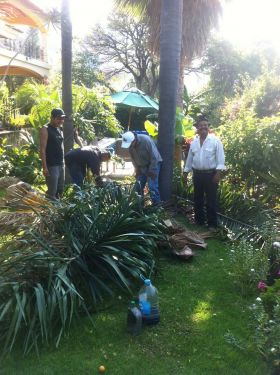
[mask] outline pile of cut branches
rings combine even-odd
[[[0,338],[3,343],[4,352],[10,351],[19,335],[24,338],[22,350],[26,353],[35,348],[38,352],[40,345],[55,341],[57,345],[70,326],[74,316],[83,311],[88,313],[107,295],[112,295],[114,290],[121,288],[129,292],[141,274],[148,276],[153,268],[155,260],[154,255],[158,242],[165,240],[165,226],[154,212],[147,213],[143,209],[141,198],[133,190],[110,185],[100,190],[89,185],[82,190],[71,190],[62,201],[52,202],[22,188],[16,190],[19,207],[14,204],[11,210],[6,210],[1,217],[2,222],[10,222],[6,229],[9,233],[9,242],[5,243],[0,250]],[[16,212],[25,212],[27,216],[17,216]],[[17,231],[10,230],[17,227]]]

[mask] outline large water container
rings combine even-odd
[[[151,280],[145,278],[144,283],[139,292],[139,305],[142,316],[142,320],[144,324],[153,325],[151,324],[156,324],[159,322],[160,318],[159,310],[158,293],[157,289],[152,285]]]

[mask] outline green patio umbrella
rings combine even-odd
[[[155,112],[159,110],[158,103],[152,98],[140,90],[136,88],[131,88],[123,91],[112,94],[111,97],[115,104],[121,107],[128,107],[129,111],[128,130],[130,128],[131,118],[132,112],[134,108],[151,110]]]

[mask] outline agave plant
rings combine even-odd
[[[129,292],[141,274],[148,275],[154,264],[154,252],[157,247],[157,242],[165,239],[164,227],[154,213],[147,214],[142,208],[141,199],[133,190],[111,186],[99,189],[88,186],[83,190],[71,191],[63,201],[33,206],[33,212],[38,220],[31,220],[28,226],[21,225],[21,232],[14,236],[11,241],[3,246],[0,253],[0,337],[4,342],[4,351],[11,350],[18,335],[23,333],[24,341],[23,349],[25,354],[33,348],[39,350],[39,344],[55,340],[57,346],[62,336],[70,327],[73,317],[82,310],[88,312],[107,295],[112,295],[116,288],[121,288]]]

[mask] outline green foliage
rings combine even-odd
[[[190,138],[194,136],[195,132],[193,128],[193,122],[189,115],[184,115],[184,114],[181,109],[178,106],[176,109],[175,136],[175,143],[179,144],[183,143],[185,138]],[[144,122],[145,128],[145,129],[154,140],[156,140],[158,135],[158,125],[153,123],[148,120]],[[147,118],[154,119],[158,119],[158,115],[156,114],[152,114],[147,116]]]
[[[182,143],[185,138],[190,138],[194,137],[195,133],[195,132],[193,128],[193,122],[190,116],[186,116],[182,113],[181,109],[177,107],[176,110],[175,134],[175,142],[179,144],[183,144]]]
[[[15,94],[16,104],[22,114],[29,114],[29,118],[31,125],[35,127],[39,127],[43,124],[47,123],[50,116],[50,112],[53,108],[58,107],[61,101],[60,93],[58,87],[54,87],[53,85],[45,85],[37,82],[31,79],[24,82],[24,84],[20,87],[18,89]]]
[[[264,203],[269,202],[272,207],[278,204],[279,200],[280,162],[280,146],[279,142],[280,132],[280,117],[265,118],[261,120],[255,118],[249,115],[249,116],[226,122],[220,129],[221,135],[225,150],[228,169],[227,180],[228,183],[237,187],[239,192],[243,192],[250,198],[258,199]]]
[[[225,272],[228,262],[223,242],[209,238],[207,251],[199,251],[199,256],[195,257],[191,263],[180,262],[168,257],[161,257],[157,274],[152,279],[159,292],[161,320],[157,326],[144,328],[140,336],[133,338],[125,332],[126,313],[129,298],[118,292],[117,297],[99,308],[97,313],[92,315],[94,326],[87,317],[82,318],[72,327],[68,337],[63,339],[58,349],[48,348],[43,351],[38,361],[36,353],[24,358],[16,351],[7,356],[1,364],[1,369],[4,374],[36,375],[51,374],[95,374],[101,364],[107,368],[106,374],[121,375],[168,375],[172,374],[181,375],[206,375],[269,375],[270,369],[258,352],[252,336],[254,332],[250,324],[250,316],[247,307],[251,302],[251,298],[242,298],[233,287],[232,280]],[[175,217],[182,224],[186,223],[185,218]]]
[[[107,89],[101,88],[88,89],[84,86],[73,85],[73,116],[75,125],[80,131],[82,137],[90,143],[96,136],[116,136],[121,130],[114,115],[114,107],[109,98]],[[29,120],[32,126],[37,129],[48,122],[50,118],[50,113],[53,108],[61,107],[60,80],[48,86],[31,81],[25,83],[16,93],[16,99],[17,105],[23,113],[29,113]]]
[[[87,313],[98,305],[105,295],[111,295],[120,288],[129,292],[141,273],[147,277],[154,268],[154,252],[157,247],[157,241],[165,238],[162,233],[163,227],[155,214],[147,214],[141,210],[141,199],[135,192],[109,184],[106,188],[98,189],[88,186],[83,190],[70,189],[65,200],[44,206],[33,208],[38,218],[31,225],[22,228],[22,232],[0,250],[0,332],[4,345],[4,352],[12,349],[16,339],[20,333],[24,339],[23,348],[24,354],[34,348],[38,351],[40,346],[54,341],[58,344],[71,325],[73,318],[83,310]]]
[[[0,150],[0,177],[9,176],[14,176],[25,182],[31,184],[38,183],[42,182],[43,178],[41,167],[41,163],[37,147],[33,141],[32,137],[30,137],[30,143],[18,147],[14,146],[8,145],[6,140],[3,141]]]
[[[266,360],[276,368],[277,374],[280,367],[280,295],[275,295],[275,300],[274,307],[272,313],[268,314],[266,310],[264,299],[265,293],[263,293],[260,298],[258,296],[256,303],[251,306],[251,310],[253,315],[254,320],[253,322],[255,330],[254,340],[258,349],[262,355],[266,358]]]
[[[228,216],[234,219],[253,226],[260,228],[267,222],[275,217],[273,210],[268,207],[261,202],[261,201],[251,197],[245,186],[241,184],[236,182],[232,182],[229,178],[227,178],[219,184],[218,196],[219,206],[219,212]]]
[[[277,299],[279,299],[280,297],[280,279],[276,279],[273,285],[267,287],[264,293],[262,293],[262,299],[265,310],[267,314],[271,317],[273,317],[273,310],[277,303]]]
[[[73,56],[72,76],[73,84],[86,86],[88,88],[92,88],[96,83],[104,81],[104,78],[101,73],[98,72],[98,62],[96,57],[90,52],[85,48],[83,48]]]
[[[225,102],[225,106],[223,110],[223,115],[225,119],[233,119],[244,118],[250,114],[259,118],[274,116],[278,115],[280,108],[279,104],[280,94],[280,78],[279,73],[275,70],[270,71],[266,71],[254,80],[248,80],[244,84],[244,88],[241,92],[236,94],[235,97]]]
[[[18,115],[17,111],[15,110],[14,97],[9,95],[9,91],[7,87],[3,82],[0,88],[0,120],[2,124],[5,128],[10,126],[12,121],[16,115]]]
[[[268,265],[267,258],[268,256],[265,250],[259,248],[252,243],[242,238],[240,241],[231,245],[229,249],[230,264],[229,271],[233,279],[235,284],[238,288],[242,295],[246,295],[256,292],[258,283],[261,280],[265,280],[268,272]]]
[[[251,85],[254,80],[258,81],[260,76],[275,69],[277,70],[279,65],[279,58],[275,55],[271,49],[266,50],[250,51],[247,53],[242,53],[238,50],[234,49],[232,45],[225,41],[214,40],[210,45],[204,57],[200,68],[202,72],[209,75],[209,83],[202,89],[199,105],[202,112],[208,116],[213,127],[220,126],[223,108],[227,101],[233,99],[238,107],[238,97],[242,96],[242,93],[250,89]],[[261,84],[259,90],[254,89],[253,97],[258,98],[254,104],[258,113],[262,113],[262,117],[271,114],[277,105],[279,95],[277,86],[279,87],[277,80],[273,83],[273,79]],[[233,107],[233,111],[237,110]]]
[[[121,132],[121,128],[118,123],[114,115],[114,107],[107,90],[102,89],[88,89],[83,86],[77,86],[73,85],[73,102],[74,122],[82,137],[90,141],[97,137],[112,136],[112,137],[116,136]]]

